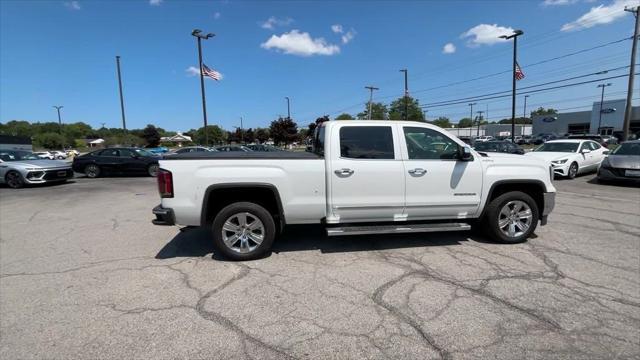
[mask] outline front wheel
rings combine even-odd
[[[212,229],[213,233],[213,240],[215,248],[226,257],[233,260],[251,260],[261,257],[269,251],[274,241],[276,230],[274,220],[271,214],[264,208],[258,204],[247,202],[238,202],[227,206],[218,213],[214,220]]]
[[[16,171],[10,171],[6,174],[5,179],[5,181],[8,186],[14,189],[22,188],[25,184],[25,183],[21,175],[21,174]]]
[[[487,207],[483,221],[485,226],[485,232],[493,239],[499,242],[512,244],[523,242],[532,234],[536,227],[539,219],[539,211],[536,202],[527,194],[522,192],[512,191],[501,195],[491,201]]]
[[[575,162],[573,162],[570,166],[569,168],[567,177],[570,179],[574,179],[577,176],[579,168],[577,163]]]
[[[100,176],[101,170],[99,166],[95,164],[90,164],[85,167],[84,172],[87,177],[92,178],[96,178]]]

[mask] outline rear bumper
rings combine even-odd
[[[151,222],[155,225],[175,225],[175,216],[172,208],[163,208],[160,204],[159,206],[154,207],[152,211],[156,218]]]
[[[556,193],[554,192],[545,192],[547,193],[543,193],[543,203],[544,203],[542,212],[541,217],[541,225],[546,225],[548,217],[548,216],[554,208],[555,206],[555,201]]]

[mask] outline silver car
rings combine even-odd
[[[609,154],[601,163],[597,173],[599,181],[618,180],[631,180],[640,181],[640,140],[632,140],[623,143]]]
[[[10,150],[0,150],[0,184],[4,183],[13,188],[20,188],[27,184],[40,184],[54,182],[63,182],[73,177],[74,175],[71,165],[63,161],[53,160],[45,160],[41,159],[36,155],[28,151]]]

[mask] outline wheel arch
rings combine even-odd
[[[517,191],[525,193],[533,198],[537,205],[540,217],[544,208],[544,194],[546,191],[546,187],[543,181],[529,179],[531,180],[502,180],[494,182],[491,186],[487,194],[487,198],[484,205],[480,218],[484,216],[488,205],[492,200],[505,193],[513,191]]]
[[[216,184],[208,186],[204,193],[201,210],[201,226],[206,226],[212,222],[217,213],[226,206],[232,203],[245,201],[255,203],[260,205],[270,212],[281,231],[286,223],[284,212],[280,195],[278,190],[273,184],[265,183],[233,183],[231,184]]]

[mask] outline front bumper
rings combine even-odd
[[[554,208],[555,206],[555,201],[556,193],[554,192],[545,192],[547,193],[543,193],[543,206],[542,215],[540,221],[541,221],[541,225],[546,225],[548,217],[548,216]]]
[[[152,211],[156,218],[151,222],[155,225],[175,225],[175,216],[172,208],[163,208],[162,205],[157,205],[159,206],[154,207]]]
[[[569,172],[570,163],[569,162],[565,162],[564,164],[552,164],[554,175],[557,175],[565,177],[568,176]]]
[[[604,168],[600,166],[597,172],[598,179],[605,180],[615,180],[636,181],[640,181],[640,177],[630,177],[625,175],[625,169],[611,168]]]
[[[74,177],[74,171],[70,168],[59,168],[57,169],[43,169],[31,170],[27,171],[23,178],[25,183],[32,184],[41,184],[49,182],[54,182],[65,181],[69,179]]]

